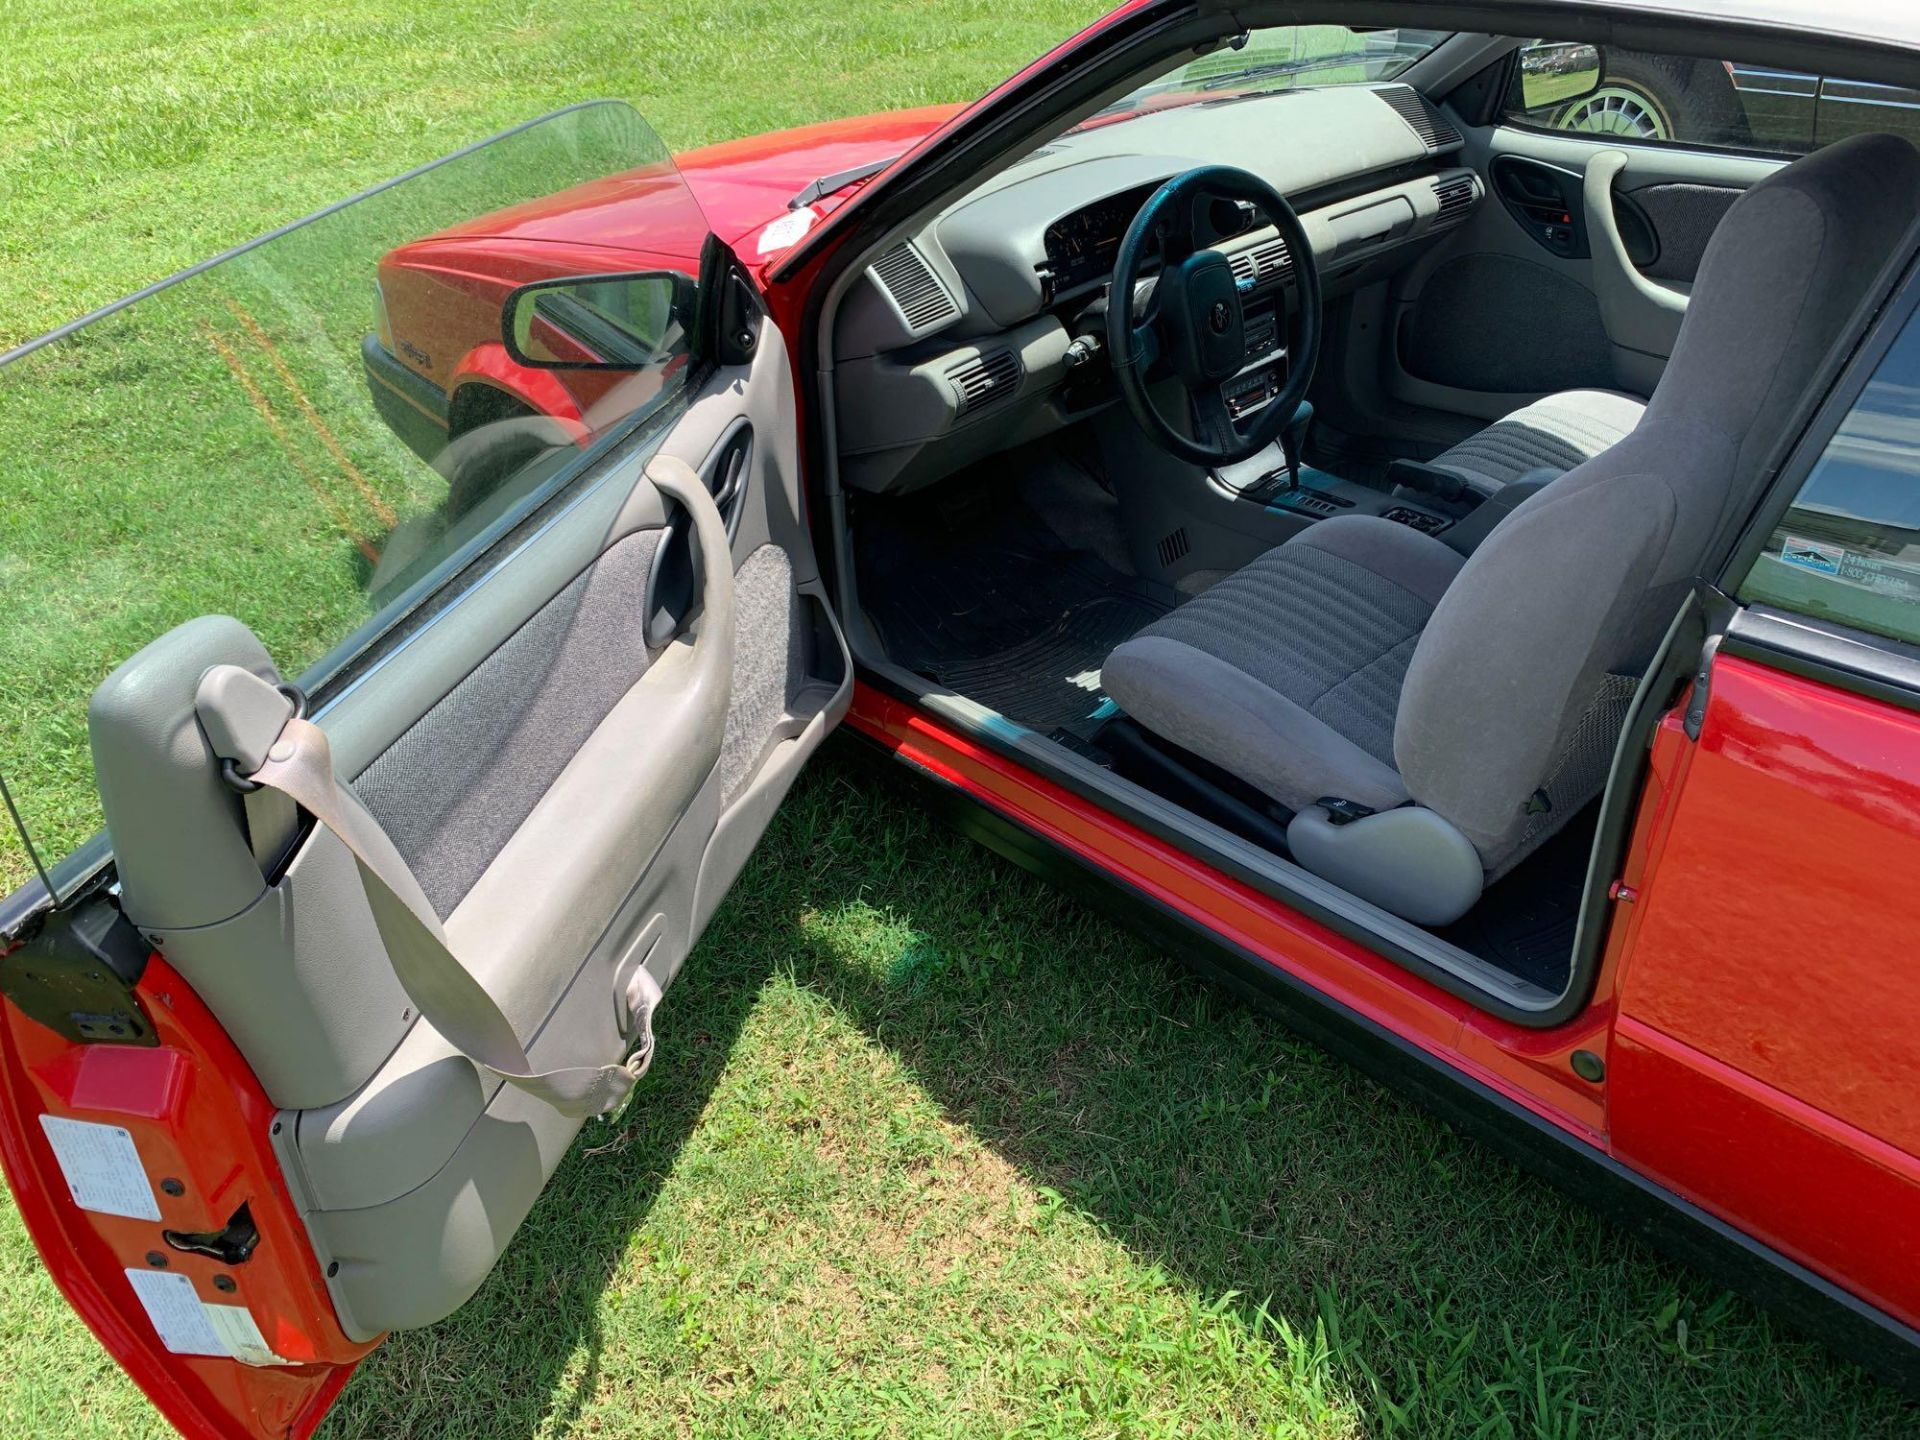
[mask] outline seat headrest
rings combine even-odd
[[[1648,410],[1647,419],[1680,418],[1712,426],[1737,440],[1743,462],[1770,442],[1920,210],[1920,153],[1904,139],[1888,134],[1864,134],[1834,143],[1788,165],[1746,192],[1725,214],[1706,250],[1674,350]]]

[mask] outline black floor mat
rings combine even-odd
[[[1004,483],[981,482],[903,499],[864,496],[855,514],[859,594],[891,660],[1040,733],[1088,739],[1104,721],[1097,672],[1112,648],[1170,609],[1176,596],[1116,569],[1090,550],[1070,545]],[[1490,890],[1466,917],[1436,935],[1551,993],[1565,987],[1598,806],[1582,814]]]
[[[1061,728],[1084,739],[1096,728],[1100,693],[1096,676],[1109,650],[1171,607],[1140,582],[1119,572],[1091,552],[1068,547],[1028,506],[1003,494],[944,503],[934,499],[869,503],[858,516],[861,599],[892,660],[1045,735]]]
[[[1597,804],[1577,816],[1544,845],[1492,886],[1465,918],[1433,933],[1459,947],[1553,994],[1564,990],[1569,976],[1575,932],[1598,816]]]

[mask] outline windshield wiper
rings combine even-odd
[[[817,178],[788,200],[787,209],[794,210],[813,203],[847,187],[867,179],[891,166],[901,155],[895,154],[852,168]]]
[[[1363,50],[1254,65],[1242,70],[1214,77],[1197,87],[1200,91],[1209,92],[1260,79],[1298,74],[1360,62],[1376,57],[1378,53]]]

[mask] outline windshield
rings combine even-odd
[[[0,767],[43,860],[69,854],[100,827],[85,712],[90,694],[112,668],[176,625],[208,613],[239,617],[264,641],[282,673],[313,683],[414,607],[584,464],[679,390],[687,339],[661,310],[662,286],[579,286],[577,299],[631,330],[631,369],[536,370],[519,400],[501,341],[504,297],[527,281],[598,272],[695,272],[706,226],[660,141],[628,105],[596,102],[551,115],[317,216],[0,361]],[[0,895],[30,879],[28,853],[0,817]]]
[[[1128,95],[1102,114],[1147,108],[1200,94],[1211,98],[1310,86],[1382,82],[1396,77],[1448,38],[1452,32],[1422,29],[1355,29],[1335,25],[1275,26],[1247,32],[1241,42],[1192,61]]]

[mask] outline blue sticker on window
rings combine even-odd
[[[1786,535],[1779,559],[1784,563],[1826,575],[1839,576],[1846,553],[1842,547]]]

